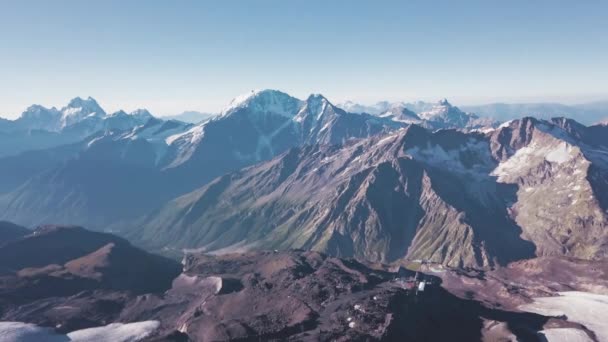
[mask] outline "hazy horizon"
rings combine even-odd
[[[433,101],[445,97],[457,105],[474,105],[499,102],[518,103],[554,102],[568,104],[591,102],[608,99],[608,45],[599,43],[608,33],[608,25],[603,15],[608,9],[608,3],[594,2],[558,4],[549,1],[494,3],[482,1],[453,2],[443,1],[383,2],[382,6],[363,1],[301,2],[260,1],[256,3],[185,1],[176,4],[156,1],[86,3],[77,1],[50,2],[27,0],[5,5],[0,16],[0,38],[3,42],[0,69],[0,117],[16,118],[31,104],[60,107],[76,96],[95,98],[108,112],[146,108],[159,117],[187,111],[217,112],[236,96],[254,89],[277,88],[302,99],[311,93],[320,93],[336,103],[348,100],[368,104],[383,100],[396,101]]]
[[[448,96],[438,96],[434,98],[404,99],[381,99],[369,101],[360,101],[348,98],[338,101],[332,99],[326,96],[328,100],[337,105],[350,101],[360,105],[371,106],[383,101],[396,102],[413,103],[419,101],[433,103],[445,98],[454,105],[463,107],[472,106],[479,106],[497,104],[545,104],[581,105],[608,102],[608,96],[597,95],[595,96],[591,95],[583,97],[569,96],[560,97],[526,98],[527,97],[517,98],[501,97],[494,101],[484,101],[462,102]],[[84,99],[90,97],[96,100],[101,107],[109,114],[122,110],[129,112],[139,109],[148,109],[155,117],[167,117],[174,116],[189,112],[197,112],[203,114],[218,114],[225,107],[229,105],[230,99],[222,106],[213,111],[187,108],[175,112],[157,113],[144,104],[132,107],[116,106],[107,106],[104,101],[100,100],[94,96],[89,95],[81,96],[78,95],[71,98],[67,98],[62,102],[51,104],[38,103],[34,101],[27,105],[17,113],[8,114],[0,113],[0,118],[9,119],[17,119],[30,105],[41,105],[47,108],[55,107],[59,109],[65,106],[74,98],[79,97]],[[305,99],[312,93],[301,96],[297,96],[284,90],[276,89],[301,99]],[[247,93],[242,93],[234,96],[242,95]]]

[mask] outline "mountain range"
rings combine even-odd
[[[596,318],[605,316],[608,278],[608,124],[584,124],[569,118],[524,117],[502,122],[458,108],[445,99],[432,103],[381,103],[374,109],[335,105],[318,93],[301,100],[277,90],[260,90],[237,97],[216,116],[196,123],[154,117],[146,110],[108,114],[91,98],[77,98],[61,109],[32,106],[17,120],[0,120],[0,220],[0,257],[0,339],[9,341],[38,340],[186,341],[191,340],[374,340],[553,340],[556,334],[567,340],[604,340],[608,333]]]
[[[453,266],[488,268],[531,257],[561,255],[593,260],[606,257],[608,236],[604,231],[607,224],[607,125],[586,126],[569,119],[540,120],[529,117],[500,124],[461,110],[444,99],[415,112],[402,105],[388,104],[383,112],[372,114],[347,112],[316,93],[303,100],[275,90],[260,90],[237,97],[215,117],[197,124],[153,118],[147,111],[106,115],[93,99],[75,99],[62,110],[54,110],[45,127],[60,135],[74,127],[104,127],[76,142],[4,157],[0,161],[0,218],[28,226],[46,224],[83,225],[96,230],[116,231],[149,250],[179,252],[183,249],[215,251],[304,248],[344,257],[355,257],[373,261],[427,260]]]
[[[75,125],[83,126],[90,121],[105,123],[114,118],[125,119],[143,117],[149,118],[143,123],[124,120],[126,127],[105,127],[74,143],[5,157],[2,162],[5,167],[0,183],[0,217],[30,226],[47,223],[85,225],[99,230],[114,222],[135,218],[177,196],[188,192],[228,172],[237,170],[274,157],[293,147],[314,144],[337,144],[397,130],[409,124],[400,118],[348,113],[332,104],[321,95],[311,95],[304,101],[278,91],[265,90],[250,93],[235,99],[218,116],[195,125],[134,114],[98,115],[79,115],[85,119],[75,124],[62,128],[58,136]],[[438,105],[437,116],[415,121],[422,124],[442,126],[468,123],[462,116],[469,117],[447,103]],[[98,109],[87,109],[86,113],[98,113]],[[91,107],[96,108],[94,100],[87,100]]]
[[[599,101],[582,104],[568,105],[557,103],[494,103],[479,105],[466,105],[459,107],[466,112],[473,113],[481,117],[501,122],[526,117],[535,117],[541,119],[550,119],[554,117],[567,117],[587,125],[591,125],[604,122],[608,119],[608,102],[604,101]],[[347,111],[355,113],[367,113],[375,115],[381,115],[387,112],[392,107],[402,107],[414,112],[419,113],[431,111],[434,104],[430,102],[421,101],[411,102],[400,102],[380,101],[371,105],[365,105],[350,101],[336,104],[337,106]]]
[[[60,109],[54,108],[48,108],[38,105],[33,105],[27,108],[17,120],[4,120],[0,122],[0,156],[14,155],[27,151],[44,149],[80,141],[97,132],[105,130],[122,130],[146,123],[153,116],[146,110],[140,109],[128,114],[123,111],[107,114],[92,97],[84,99],[78,97],[73,99],[64,107]]]
[[[143,219],[129,237],[152,248],[182,248],[208,250],[228,250],[305,248],[342,256],[389,263],[402,258],[412,260],[421,259],[456,266],[489,267],[539,255],[564,255],[587,259],[599,259],[607,256],[608,236],[606,229],[608,219],[608,127],[603,125],[587,127],[565,118],[548,121],[526,118],[507,123],[492,131],[484,133],[443,130],[432,132],[415,125],[388,134],[339,145],[309,145],[292,149],[273,160],[221,177],[198,190],[177,198]]]

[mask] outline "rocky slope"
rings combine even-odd
[[[116,341],[124,341],[123,336],[133,336],[141,324],[149,327],[141,335],[147,341],[235,341],[254,340],[277,341],[343,341],[444,340],[450,338],[461,340],[489,340],[509,337],[536,341],[536,333],[554,320],[540,315],[505,311],[486,307],[476,302],[454,296],[440,287],[439,278],[401,269],[396,273],[370,267],[352,260],[336,259],[314,252],[292,251],[288,252],[263,252],[218,256],[191,254],[184,261],[183,273],[175,277],[170,287],[164,292],[138,294],[136,283],[126,289],[100,286],[94,291],[84,291],[72,294],[67,285],[73,285],[80,274],[73,279],[65,276],[66,272],[85,272],[100,262],[90,255],[79,258],[77,267],[68,262],[64,271],[47,272],[46,277],[64,279],[63,283],[56,282],[38,297],[22,297],[23,288],[34,286],[43,271],[37,268],[20,271],[20,287],[6,281],[0,282],[3,301],[0,318],[41,325],[47,329],[14,323],[7,328],[21,336],[43,332],[50,337],[65,333],[69,338],[84,335],[84,328],[100,326],[96,335],[90,329],[85,336],[114,337]],[[132,263],[130,258],[123,258],[125,270],[140,272],[140,265]],[[408,284],[415,284],[416,279],[427,285],[421,293]],[[120,326],[131,332],[118,334]],[[0,325],[0,334],[4,333],[5,325]],[[97,271],[107,276],[104,267]]]
[[[125,290],[140,292],[162,291],[180,271],[179,263],[144,252],[132,246],[125,240],[110,234],[93,232],[77,227],[55,226],[46,226],[4,242],[0,246],[2,281],[6,296],[1,296],[4,303],[22,302],[27,299],[40,298],[61,294],[74,294],[83,290],[102,289]]]
[[[360,139],[392,132],[411,123],[417,123],[433,129],[451,127],[474,128],[477,118],[443,101],[431,107],[421,118],[403,106],[394,105],[379,115],[349,113],[335,106],[320,94],[311,95],[304,101],[275,90],[260,90],[245,94],[233,100],[218,116],[195,125],[153,118],[149,112],[142,109],[129,114],[122,111],[107,115],[94,99],[77,98],[61,109],[32,106],[13,125],[29,128],[28,134],[52,135],[61,140],[35,147],[24,144],[10,150],[14,154],[24,149],[47,148],[13,155],[0,160],[6,167],[0,170],[0,218],[30,226],[45,224],[79,224],[95,229],[103,229],[111,224],[135,218],[177,196],[191,191],[222,175],[272,158],[293,147],[317,144],[344,144],[353,139]],[[26,137],[20,130],[5,134],[21,138]],[[50,148],[60,141],[62,146]]]
[[[293,149],[273,160],[219,178],[199,190],[175,199],[159,210],[143,218],[125,234],[147,247],[158,249],[199,248],[205,250],[231,251],[264,248],[276,249],[303,248],[369,260],[388,262],[400,259],[423,259],[454,266],[492,267],[536,255],[565,255],[588,259],[603,258],[606,252],[606,180],[608,143],[603,126],[586,127],[569,120],[540,121],[528,118],[511,122],[484,134],[444,130],[433,133],[417,126],[411,126],[396,133],[337,146],[311,146]]]
[[[488,308],[498,308],[509,311],[521,311],[541,313],[552,317],[538,334],[539,341],[604,341],[606,337],[606,329],[602,319],[608,311],[608,262],[604,260],[591,261],[567,257],[550,256],[531,259],[512,263],[508,266],[489,271],[466,269],[456,269],[428,263],[419,265],[414,263],[409,266],[442,278],[441,286],[454,295],[481,303]],[[490,337],[494,328],[490,328],[485,335]],[[501,324],[490,324],[498,329]],[[498,337],[487,339],[493,341]]]
[[[0,245],[3,245],[7,243],[18,239],[24,236],[29,234],[31,231],[24,227],[19,226],[7,221],[0,221]]]
[[[606,257],[608,252],[608,237],[605,230],[608,225],[608,201],[605,194],[608,189],[608,129],[604,126],[595,126],[587,127],[567,119],[557,119],[546,122],[528,118],[505,124],[491,136],[493,157],[501,162],[492,173],[503,184],[511,184],[517,186],[516,202],[509,206],[510,215],[524,231],[522,236],[536,245],[538,255],[566,255],[586,259],[594,259]]]
[[[195,173],[199,181],[205,183],[218,176],[273,157],[286,151],[291,147],[317,143],[324,144],[332,144],[341,143],[350,139],[367,137],[399,128],[400,125],[388,120],[368,115],[349,114],[334,106],[321,95],[311,95],[307,100],[303,101],[281,92],[273,90],[263,90],[250,93],[237,98],[215,118],[195,126],[188,131],[168,138],[170,145],[165,160],[165,171],[191,178]]]

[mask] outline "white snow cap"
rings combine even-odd
[[[220,114],[220,116],[226,116],[245,108],[254,113],[260,113],[264,112],[277,114],[289,117],[293,117],[295,115],[302,104],[302,101],[278,90],[267,89],[265,90],[253,90],[250,92],[239,96],[233,99],[230,103]]]

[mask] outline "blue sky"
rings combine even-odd
[[[217,111],[235,96],[253,89],[276,88],[303,98],[310,93],[322,93],[335,102],[351,99],[368,103],[380,100],[435,100],[443,96],[460,105],[499,101],[524,102],[540,101],[581,102],[608,98],[608,1],[490,1],[252,1],[61,1],[19,1],[4,1],[0,15],[0,116],[14,117],[32,103],[61,107],[74,96],[93,96],[108,110],[148,108],[155,114],[177,113],[186,110]]]

